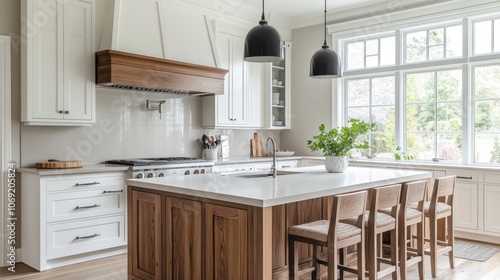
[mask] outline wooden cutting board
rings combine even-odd
[[[78,168],[83,166],[83,161],[55,161],[51,162],[37,162],[36,164],[36,168],[41,169],[55,169],[74,168]]]
[[[258,133],[254,133],[254,137],[251,141],[252,156],[255,157],[261,157],[266,156],[263,145],[262,140],[259,134]]]

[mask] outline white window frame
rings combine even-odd
[[[415,12],[394,12],[388,17],[392,20],[386,22],[374,22],[373,18],[369,18],[336,24],[328,26],[329,31],[333,38],[332,44],[342,58],[347,54],[346,43],[351,42],[356,42],[395,35],[396,41],[396,65],[343,71],[344,77],[332,81],[332,98],[332,117],[333,125],[338,126],[346,124],[346,99],[344,95],[346,88],[344,79],[360,79],[364,77],[386,76],[390,71],[396,74],[396,145],[406,149],[406,132],[404,128],[406,120],[401,120],[405,115],[406,106],[404,89],[405,85],[404,79],[405,73],[418,71],[426,72],[444,69],[458,69],[462,66],[462,113],[463,117],[462,130],[462,164],[471,165],[481,165],[492,166],[492,164],[483,164],[475,163],[474,152],[473,103],[473,91],[472,68],[476,65],[484,65],[489,63],[495,65],[500,61],[500,53],[495,53],[473,56],[473,23],[479,21],[500,19],[500,3],[486,3],[478,4],[470,2],[457,3],[457,9],[453,10],[438,7]],[[463,40],[462,57],[411,63],[405,64],[406,55],[405,44],[405,34],[419,30],[427,30],[435,28],[455,26],[462,23]],[[366,32],[369,30],[375,30],[375,32]],[[365,34],[372,34],[366,37]]]
[[[472,19],[469,27],[472,35],[471,38],[471,51],[470,56],[473,57],[478,57],[496,54],[500,53],[500,51],[495,52],[495,32],[494,23],[495,19],[500,21],[500,15],[496,15],[498,16],[492,16]],[[492,28],[491,31],[491,40],[492,38],[491,46],[491,50],[489,53],[481,54],[476,54],[475,45],[475,41],[474,26],[475,24],[480,22],[484,22],[485,21],[491,21]],[[500,30],[499,33],[500,35]]]
[[[462,33],[467,26],[463,20],[457,20],[455,21],[447,22],[444,24],[437,24],[429,26],[421,27],[413,29],[409,29],[401,30],[402,48],[402,64],[406,65],[410,65],[422,63],[441,61],[448,61],[454,59],[459,59],[465,56],[463,49],[462,51],[462,55],[458,57],[446,58],[447,43],[446,42],[446,28],[455,27],[461,25],[462,27]],[[426,32],[426,61],[408,62],[407,59],[407,47],[406,49],[407,41],[407,34],[418,32],[423,32],[422,31]],[[443,33],[444,39],[443,43],[444,53],[445,58],[430,60],[429,57],[429,30],[439,29],[444,28],[444,35]],[[466,37],[462,36],[463,40]]]
[[[345,61],[344,65],[345,67],[345,72],[348,72],[369,69],[377,69],[381,68],[390,67],[397,65],[396,56],[395,59],[395,65],[390,65],[380,66],[381,58],[381,40],[387,38],[394,37],[396,42],[397,38],[395,32],[388,33],[378,34],[374,36],[370,36],[362,38],[353,38],[342,42],[343,48],[343,57]],[[348,52],[348,45],[354,43],[364,43],[364,51],[363,55],[364,67],[350,70],[346,67],[349,65]],[[366,67],[366,60],[367,56],[366,51],[366,42],[372,40],[376,39],[378,40],[378,66],[374,67]],[[373,56],[372,54],[368,56]]]

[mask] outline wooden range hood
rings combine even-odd
[[[216,95],[224,93],[224,77],[228,70],[152,57],[111,50],[104,50],[96,53],[96,82],[97,86],[140,91],[145,91],[185,95]]]

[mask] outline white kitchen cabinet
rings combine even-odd
[[[29,125],[39,125],[68,126],[89,125],[95,122],[95,102],[94,63],[95,43],[94,39],[95,5],[95,0],[22,0],[22,14],[28,24],[23,24],[22,33],[24,39],[22,49],[22,122]]]
[[[291,129],[291,42],[284,42],[283,53],[284,60],[278,62],[266,64],[264,72],[264,97],[265,126],[266,128],[275,129]]]
[[[243,58],[245,37],[249,29],[244,27],[222,22],[216,21],[214,30],[217,59],[217,67],[225,69],[229,71],[225,78],[224,91],[224,95],[210,96],[203,97],[202,120],[202,126],[206,128],[229,128],[233,129],[248,128],[264,128],[263,108],[264,98],[264,88],[263,65],[260,63],[251,63],[245,62]]]
[[[500,234],[500,219],[499,215],[500,211],[500,185],[485,184],[484,187],[484,231],[492,233]]]
[[[324,165],[324,159],[315,159],[303,158],[305,159],[301,159],[299,163],[300,167],[314,166],[323,165]]]
[[[126,252],[127,239],[126,232],[126,199],[125,172],[106,172],[98,173],[41,176],[36,174],[21,173],[22,188],[21,222],[22,262],[40,271],[61,266],[118,254]]]
[[[476,230],[478,229],[478,184],[470,183],[465,183],[457,181],[455,189],[454,200],[454,223],[456,228],[460,228]]]

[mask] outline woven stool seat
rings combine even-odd
[[[377,211],[377,227],[383,227],[387,225],[394,224],[396,219],[387,214],[383,213],[379,211],[378,213]],[[342,220],[342,222],[349,224],[354,225],[357,223],[356,219],[350,218],[351,219]],[[370,213],[370,211],[366,211],[365,214],[365,226],[369,225],[368,224],[368,220]],[[390,210],[388,210],[389,212],[390,214]]]
[[[446,203],[438,202],[436,204],[436,212],[437,214],[444,213],[448,211],[451,211],[452,207]],[[427,200],[424,204],[424,210],[427,215],[429,212],[430,206],[430,202],[428,201]],[[408,206],[414,209],[418,208],[416,204],[412,204]]]
[[[327,242],[327,239],[330,222],[327,220],[320,220],[304,224],[293,226],[289,228],[289,234],[292,235],[311,239],[323,242]],[[337,236],[338,240],[342,240],[353,236],[361,234],[361,229],[355,226],[348,224],[343,223],[339,223],[337,230]]]

